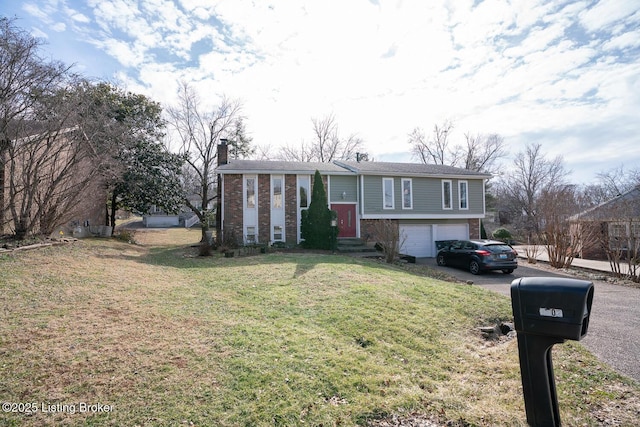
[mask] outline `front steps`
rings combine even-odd
[[[373,244],[374,243],[368,244],[363,240],[359,238],[338,238],[337,245],[337,251],[343,253],[373,253],[377,252]]]

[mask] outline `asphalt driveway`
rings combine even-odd
[[[640,289],[617,285],[601,281],[594,281],[594,297],[588,333],[580,342],[601,360],[608,364],[619,372],[640,382]],[[521,264],[511,275],[500,272],[490,272],[475,276],[465,270],[437,266],[435,258],[421,258],[418,262],[442,271],[457,278],[462,281],[471,281],[476,285],[510,297],[510,287],[513,280],[522,277],[572,277],[562,273],[555,273],[527,264]]]

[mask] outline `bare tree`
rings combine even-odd
[[[544,189],[539,196],[538,207],[541,230],[538,237],[539,242],[544,245],[547,252],[550,265],[556,268],[566,268],[571,265],[575,256],[580,253],[581,249],[592,245],[596,242],[596,236],[593,228],[584,228],[579,233],[571,223],[571,218],[581,210],[581,204],[579,191],[575,185],[558,185]]]
[[[504,140],[500,135],[496,134],[483,135],[479,134],[474,135],[465,133],[466,147],[457,146],[456,155],[456,160],[451,164],[454,166],[459,166],[472,171],[488,173],[495,173],[495,163],[506,156]]]
[[[446,120],[440,125],[434,125],[432,135],[429,139],[421,128],[415,128],[409,135],[409,143],[412,147],[412,154],[414,158],[425,164],[449,165],[483,173],[493,173],[495,169],[495,163],[506,155],[504,139],[496,133],[488,135],[465,133],[465,145],[458,144],[453,145],[451,138],[454,127],[452,121]]]
[[[445,120],[442,125],[435,124],[433,130],[432,136],[429,140],[422,129],[416,127],[409,135],[409,142],[412,147],[412,155],[424,164],[432,164],[441,165],[450,164],[450,160],[452,153],[449,143],[449,138],[454,126],[450,120]]]
[[[585,210],[603,203],[612,198],[609,192],[603,185],[599,184],[589,184],[582,187],[579,195],[582,208],[581,210]]]
[[[364,149],[364,143],[362,139],[353,133],[346,138],[339,137],[338,127],[334,114],[321,118],[312,118],[314,136],[314,140],[310,142],[302,142],[297,146],[288,145],[281,148],[278,157],[283,160],[291,161],[310,162],[330,162],[334,160],[357,160],[357,155]]]
[[[11,165],[18,151],[17,142],[26,136],[42,131],[34,123],[37,118],[35,108],[42,101],[42,97],[51,95],[63,85],[69,76],[69,67],[57,61],[46,62],[39,55],[40,41],[14,25],[14,20],[3,17],[0,20],[0,232],[7,221],[7,208],[4,203],[6,197],[4,193],[6,187],[12,188],[10,183],[7,187],[5,180],[5,169]],[[19,234],[23,235],[30,230],[22,228],[30,222],[26,217],[31,217],[31,203],[26,203],[24,212],[11,216],[21,224],[13,224],[19,228]],[[13,186],[15,191],[23,191],[18,183],[14,182]]]
[[[193,188],[185,189],[198,195],[199,203],[194,204],[185,196],[185,203],[200,220],[202,232],[202,243],[207,240],[206,233],[209,229],[209,215],[213,210],[210,206],[217,196],[215,189],[216,187],[217,147],[220,140],[228,138],[234,133],[237,121],[240,117],[241,107],[240,102],[223,97],[220,103],[209,111],[204,111],[197,93],[187,82],[181,82],[177,105],[168,108],[169,120],[169,126],[174,129],[178,137],[178,151],[185,159],[189,172],[186,176],[191,176],[195,184]]]
[[[302,141],[298,146],[292,145],[285,145],[280,148],[277,155],[277,158],[287,161],[304,162],[310,162],[319,161],[317,158],[317,152],[313,143],[307,142]]]
[[[625,170],[624,165],[619,165],[621,166],[609,170],[598,173],[597,176],[605,198],[602,202],[611,199],[627,192],[636,186],[640,185],[640,169],[630,169]]]
[[[331,161],[335,154],[339,141],[337,134],[338,130],[334,115],[332,114],[321,119],[312,118],[313,128],[315,136],[315,147],[316,155],[320,162],[327,162]]]
[[[91,206],[82,206],[90,193],[96,195],[96,169],[93,164],[93,152],[80,127],[83,101],[83,80],[69,72],[70,68],[59,62],[44,61],[38,53],[41,42],[13,25],[13,20],[0,18],[0,142],[0,225],[10,222],[16,237],[21,238],[33,233],[49,234],[56,227],[67,222],[84,208],[85,213]],[[8,207],[2,206],[7,199]],[[9,194],[3,194],[6,187]],[[7,213],[11,216],[7,222]]]
[[[403,234],[401,236],[398,222],[390,219],[385,219],[381,220],[377,220],[373,222],[373,236],[382,247],[385,255],[385,261],[388,263],[392,263],[396,261],[400,254],[400,248],[403,246],[407,236]]]
[[[515,157],[512,168],[501,180],[498,186],[498,193],[502,199],[503,209],[509,211],[514,220],[514,225],[523,237],[530,241],[535,237],[540,235],[541,227],[540,197],[545,192],[549,193],[555,189],[563,187],[568,173],[564,168],[562,157],[558,156],[550,161],[546,158],[539,143],[527,144],[524,151],[518,153]]]

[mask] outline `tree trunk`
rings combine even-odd
[[[4,160],[5,154],[5,141],[0,141],[0,235],[4,234],[5,216],[5,205],[4,207],[5,199],[5,158]]]
[[[117,197],[118,195],[116,191],[112,192],[111,205],[110,224],[108,221],[107,226],[112,226],[115,230],[116,213],[117,209]]]

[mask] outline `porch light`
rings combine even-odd
[[[343,191],[341,196],[342,196],[343,201],[345,198],[346,200],[346,195],[347,195],[346,191]]]

